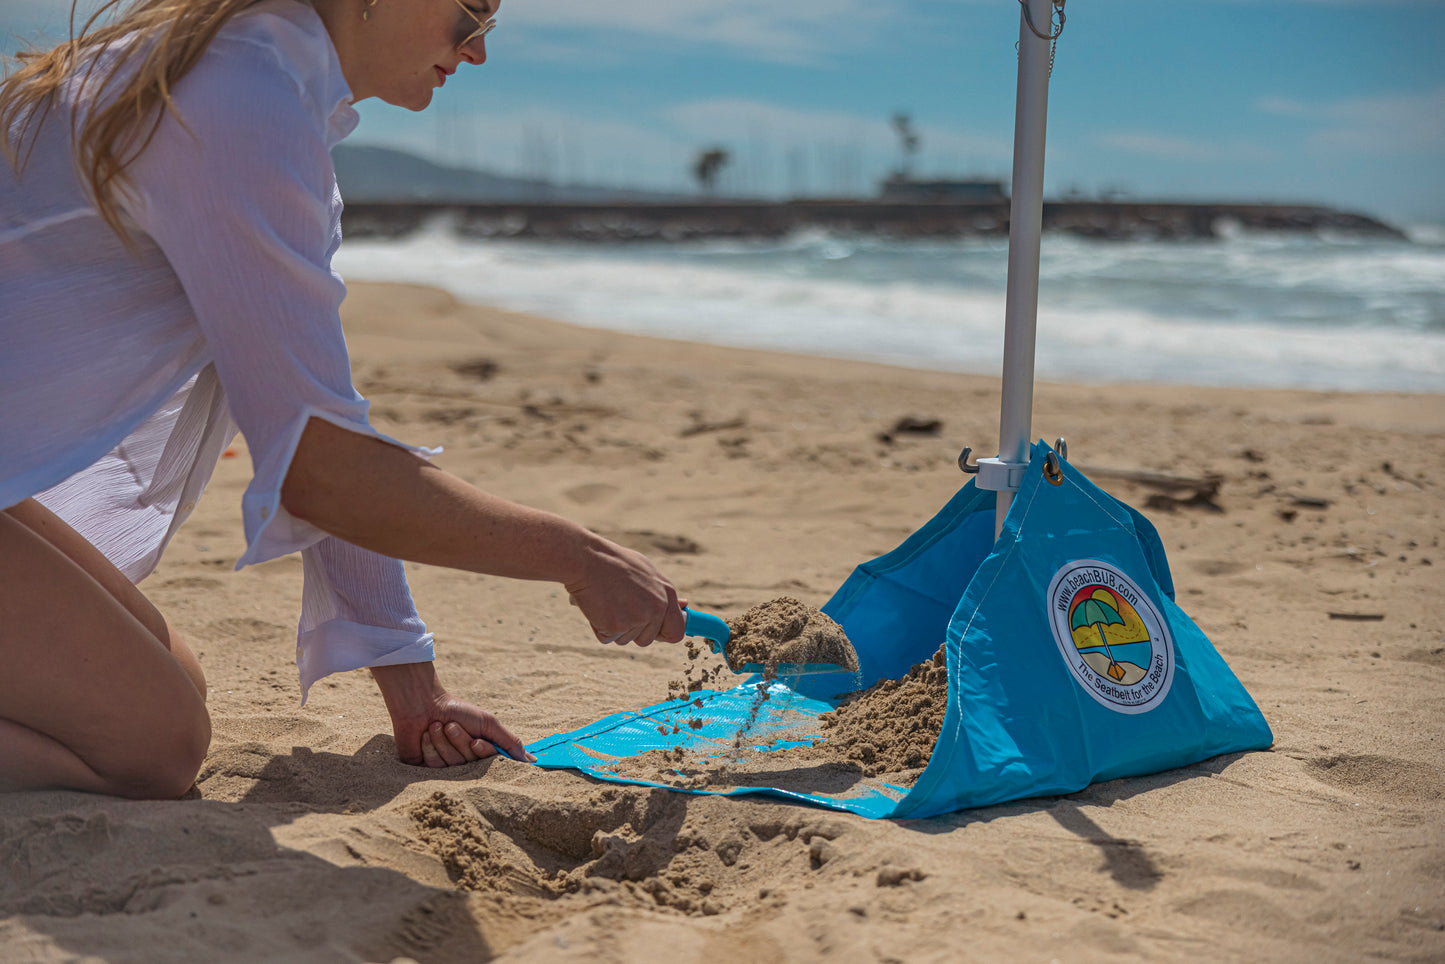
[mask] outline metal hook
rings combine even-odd
[[[1060,458],[1067,461],[1068,457],[1068,444],[1065,438],[1061,436],[1056,439],[1054,449]]]
[[[967,461],[972,453],[971,447],[965,446],[959,456],[957,461],[960,469],[966,474],[976,474],[980,471],[977,464],[971,464]]]

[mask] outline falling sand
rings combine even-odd
[[[730,635],[724,652],[728,667],[738,672],[750,664],[763,666],[763,680],[772,680],[789,668],[810,664],[827,664],[852,672],[858,671],[857,653],[841,627],[832,618],[792,597],[783,596],[752,608],[729,624]],[[733,750],[742,751],[769,698],[770,687],[762,685],[757,687],[745,721],[733,738]]]
[[[816,730],[806,740],[788,741],[785,734],[772,742],[785,744],[762,752],[752,749],[748,737],[769,699],[769,686],[759,685],[747,718],[732,740],[732,753],[719,753],[716,747],[682,747],[649,751],[612,766],[618,774],[687,789],[721,789],[762,784],[807,793],[846,793],[864,778],[902,787],[911,786],[927,765],[940,732],[947,705],[947,670],[944,652],[941,648],[929,659],[910,668],[900,679],[883,679],[867,689],[845,697],[837,708],[818,717]],[[755,613],[791,609],[776,604],[797,602],[786,599],[752,609],[739,623]],[[847,651],[857,660],[849,642]]]
[[[929,659],[912,667],[901,679],[883,679],[865,691],[845,698],[838,708],[819,717],[823,735],[810,746],[789,748],[792,758],[827,763],[855,763],[865,777],[898,776],[893,782],[912,783],[927,763],[940,732],[947,703],[947,669],[942,648]],[[783,663],[836,663],[855,673],[858,668],[857,653],[839,625],[829,617],[791,597],[781,597],[747,611],[731,625],[733,633],[726,650],[730,666],[754,660],[773,667]],[[760,697],[748,719],[750,726],[766,698],[766,687],[759,687]],[[742,746],[741,733],[734,746]]]
[[[724,652],[726,668],[736,672],[749,672],[751,667],[763,666],[762,676],[765,681],[788,675],[789,669],[807,664],[825,664],[849,672],[858,672],[857,653],[840,626],[832,618],[792,597],[782,596],[754,607],[729,623],[729,637]],[[706,684],[718,682],[726,673],[723,665],[699,668],[697,659],[705,651],[690,639],[687,644],[688,663],[683,679],[669,682],[668,695],[669,700],[689,698]],[[732,742],[735,750],[741,750],[762,712],[770,692],[768,686],[757,686],[746,720],[736,732]],[[696,731],[705,725],[703,717],[693,714],[684,723]],[[676,721],[670,726],[658,726],[659,733],[680,733],[684,722]]]

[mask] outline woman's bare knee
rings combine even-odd
[[[0,513],[0,608],[8,630],[0,635],[0,703],[7,719],[54,742],[59,765],[47,769],[44,744],[30,758],[12,763],[11,783],[49,785],[48,779],[59,779],[63,785],[134,797],[178,797],[191,786],[208,749],[211,731],[204,700],[205,681],[187,647],[169,648],[169,633],[159,613],[155,613],[161,639],[90,573],[40,534],[5,512]],[[79,765],[92,776],[76,780]]]
[[[117,761],[108,766],[91,765],[108,784],[107,791],[115,795],[136,799],[175,799],[184,795],[193,785],[203,763],[210,744],[211,730],[209,716],[202,706],[197,717],[156,738],[149,746],[129,748],[128,761]]]

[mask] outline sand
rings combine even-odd
[[[1090,475],[1152,518],[1168,551],[1181,602],[1255,695],[1277,736],[1273,751],[1222,757],[1174,771],[922,821],[877,822],[785,803],[611,785],[501,759],[432,772],[395,761],[385,711],[369,677],[357,672],[321,682],[301,709],[292,656],[302,568],[293,557],[232,574],[242,543],[237,502],[249,476],[246,456],[222,461],[211,489],[144,588],[201,654],[216,735],[194,794],[180,802],[138,803],[58,791],[0,796],[0,958],[9,961],[846,961],[1445,960],[1445,610],[1442,599],[1445,402],[1439,397],[1100,385],[1039,385],[1034,434],[1068,437],[1075,467],[1219,478],[1213,494]],[[383,432],[447,448],[438,462],[496,493],[562,512],[653,557],[694,606],[730,618],[782,594],[819,606],[858,563],[886,551],[927,520],[964,480],[953,463],[961,446],[996,448],[997,380],[640,339],[459,304],[427,288],[355,285],[344,312],[358,382]],[[558,587],[411,567],[418,604],[436,635],[441,679],[531,740],[659,700],[687,662],[685,647],[600,647]],[[890,432],[904,418],[942,423],[936,432]],[[844,788],[864,763],[814,775]]]
[[[732,735],[730,747],[709,739],[664,750],[651,750],[607,767],[618,775],[684,789],[722,790],[759,784],[799,793],[835,795],[913,786],[932,756],[947,707],[947,670],[942,647],[930,659],[913,666],[899,679],[882,679],[867,688],[843,695],[836,709],[791,725],[786,713],[774,709],[769,685],[756,685],[745,719]],[[827,628],[828,646],[839,660],[848,653],[856,671],[856,652],[835,621],[787,596],[748,610],[737,622],[771,627],[810,624]],[[710,704],[707,697],[695,699],[657,731],[664,734],[703,729],[710,720]],[[711,678],[711,671],[690,646],[686,680]],[[779,636],[796,640],[799,632],[762,634],[758,653],[777,652],[761,647]],[[684,684],[674,681],[669,694],[678,693]],[[770,724],[765,732],[758,725],[760,718]],[[776,678],[763,673],[764,682]]]
[[[823,739],[812,748],[833,758],[858,762],[865,777],[879,777],[898,786],[911,786],[931,758],[946,712],[948,675],[942,647],[929,660],[913,665],[901,679],[882,679],[864,691],[846,698],[836,709],[820,717]]]
[[[730,634],[725,649],[727,665],[736,672],[751,664],[760,665],[765,676],[778,676],[781,668],[823,664],[851,672],[859,670],[857,654],[841,627],[828,616],[791,596],[783,596],[752,607],[729,624]]]

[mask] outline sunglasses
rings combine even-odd
[[[484,21],[469,7],[461,0],[453,0],[477,25],[478,27],[457,44],[457,48],[463,48],[480,38],[484,37],[496,27],[496,17],[489,17]]]

